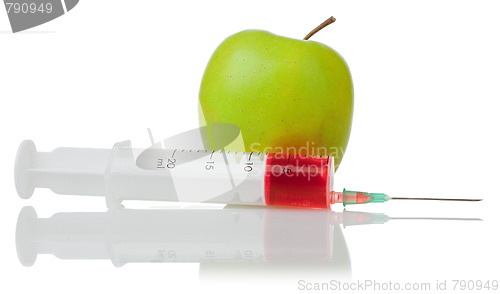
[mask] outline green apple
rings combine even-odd
[[[209,61],[203,76],[199,95],[201,124],[220,123],[233,123],[241,129],[245,150],[254,152],[303,153],[335,156],[336,169],[345,152],[350,134],[353,110],[353,88],[351,75],[345,60],[333,49],[319,42],[282,37],[263,30],[246,30],[227,37],[217,48]]]

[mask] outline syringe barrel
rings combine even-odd
[[[261,205],[308,208],[329,208],[332,202],[334,166],[333,157],[325,156],[290,155],[241,152],[194,150],[168,150],[156,147],[142,150],[136,160],[130,141],[118,143],[111,149],[58,148],[51,152],[37,152],[33,142],[25,141],[20,146],[16,161],[15,173],[17,193],[24,198],[29,198],[36,187],[48,188],[59,194],[105,196],[109,208],[123,200],[151,200],[193,202],[204,202],[241,205]]]
[[[220,151],[196,150],[178,150],[150,149],[143,151],[135,161],[129,141],[116,144],[111,155],[106,175],[106,194],[108,207],[123,200],[152,200],[190,202],[203,202],[242,205],[265,205],[264,192],[265,155],[261,157],[244,152],[234,153]]]

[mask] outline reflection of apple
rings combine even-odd
[[[240,127],[247,151],[290,153],[330,154],[335,157],[337,167],[341,160],[349,139],[353,109],[353,89],[351,77],[347,64],[339,54],[329,47],[321,43],[307,40],[313,33],[335,20],[331,18],[302,40],[298,40],[275,35],[266,31],[256,30],[248,30],[237,33],[224,40],[213,54],[207,66],[202,80],[200,92],[200,106],[206,123],[233,123]]]

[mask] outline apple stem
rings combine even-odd
[[[307,40],[312,36],[325,27],[333,23],[336,19],[332,16],[326,20],[313,30],[303,39],[306,40]]]

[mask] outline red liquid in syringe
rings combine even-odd
[[[333,157],[326,156],[316,157],[300,155],[273,154],[269,153],[266,161],[265,180],[265,197],[266,205],[274,206],[295,207],[322,208],[329,208],[331,203],[331,191],[333,183]]]

